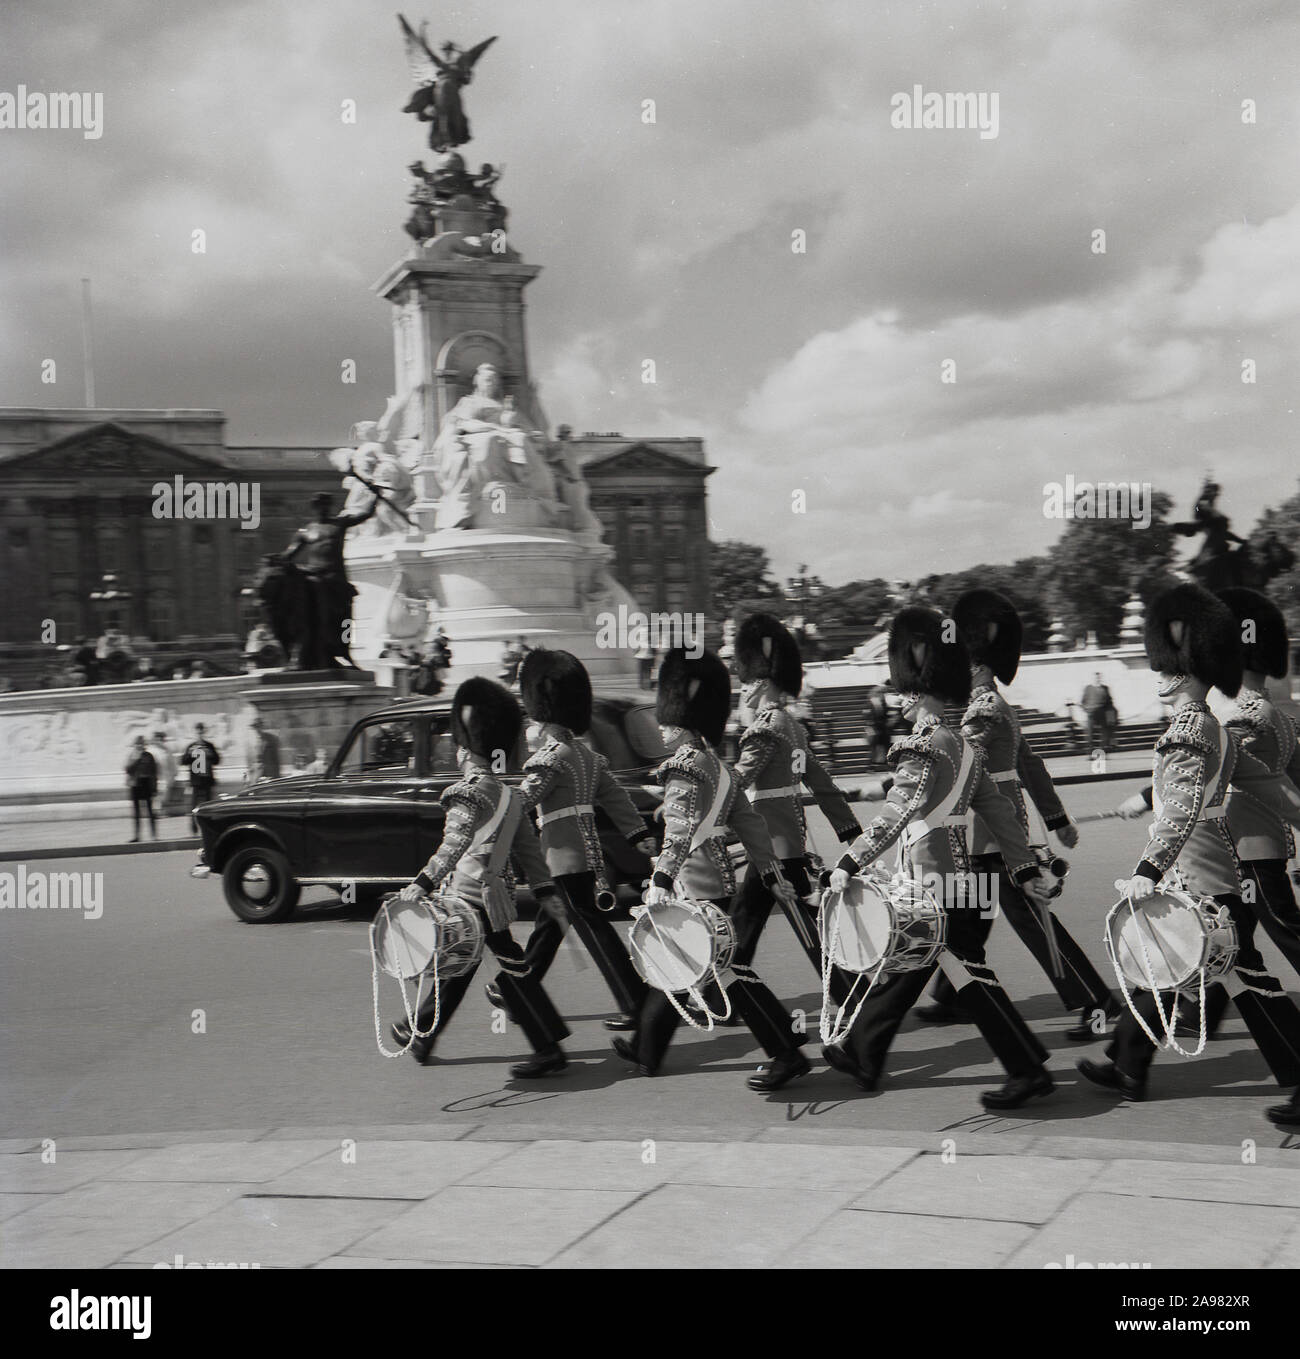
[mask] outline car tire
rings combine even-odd
[[[276,923],[290,918],[297,904],[301,885],[293,878],[287,859],[279,850],[264,844],[250,844],[236,849],[227,862],[222,872],[223,890],[227,903],[238,918],[246,923]]]

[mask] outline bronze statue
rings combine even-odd
[[[497,37],[493,37],[465,51],[450,42],[443,45],[444,58],[440,58],[430,47],[427,40],[427,24],[422,23],[418,34],[413,30],[403,16],[399,15],[409,64],[418,88],[402,111],[416,114],[418,119],[431,123],[428,146],[435,151],[444,151],[467,143],[470,139],[470,127],[462,105],[460,90],[471,82],[474,65]]]
[[[1252,551],[1248,541],[1231,532],[1229,519],[1216,507],[1221,488],[1208,476],[1194,506],[1192,521],[1171,524],[1171,529],[1183,536],[1203,535],[1202,545],[1186,569],[1195,581],[1211,591],[1240,586],[1263,589],[1273,577],[1289,569],[1294,563],[1294,555],[1275,534],[1270,533],[1260,542],[1258,557]]]
[[[257,588],[269,625],[286,654],[294,657],[294,667],[302,671],[357,668],[351,658],[349,640],[352,600],[356,591],[347,578],[343,555],[346,530],[370,518],[382,502],[376,494],[367,509],[357,514],[333,514],[333,495],[321,492],[311,500],[318,519],[301,530],[283,554],[267,556]]]

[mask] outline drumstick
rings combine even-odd
[[[1095,822],[1110,819],[1141,819],[1139,818],[1130,818],[1123,812],[1116,809],[1080,815],[1070,818],[1076,824]]]

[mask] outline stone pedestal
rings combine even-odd
[[[372,671],[320,671],[276,671],[259,673],[255,686],[241,690],[240,697],[252,707],[279,739],[283,774],[293,773],[295,755],[309,755],[322,746],[332,755],[354,722],[389,703],[393,696],[390,688],[378,684]]]

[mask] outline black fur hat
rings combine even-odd
[[[589,674],[581,661],[569,652],[562,650],[535,649],[527,654],[520,669],[519,680],[523,706],[529,717],[538,722],[555,724],[567,728],[576,735],[583,735],[590,727],[592,711],[592,689]]]
[[[899,693],[919,693],[939,698],[948,703],[963,705],[969,701],[971,682],[969,657],[958,629],[934,609],[912,606],[901,609],[892,621],[889,636],[890,681]],[[945,629],[952,631],[952,640],[945,640]]]
[[[991,589],[977,588],[965,592],[958,598],[953,608],[953,616],[974,665],[988,665],[998,680],[1005,684],[1011,683],[1017,673],[1022,644],[1023,626],[1014,604],[1005,596]]]
[[[1240,689],[1243,666],[1240,626],[1231,609],[1221,600],[1199,585],[1180,584],[1164,592],[1153,601],[1147,611],[1145,625],[1145,645],[1150,669],[1160,673],[1189,675],[1233,697]]]
[[[1242,643],[1244,668],[1280,679],[1286,675],[1289,667],[1289,638],[1285,618],[1277,606],[1261,592],[1242,587],[1231,587],[1221,591],[1218,596],[1229,607],[1239,624],[1239,637],[1245,624],[1253,624],[1255,641]]]
[[[516,698],[499,684],[483,677],[473,677],[459,684],[453,699],[451,714],[451,733],[458,746],[485,758],[492,758],[498,752],[504,752],[508,761],[513,761],[522,728],[522,713]]]
[[[668,652],[659,668],[656,709],[659,724],[697,731],[712,745],[718,745],[723,737],[731,706],[731,690],[730,675],[725,665],[715,653],[705,650],[698,659],[692,659],[679,647]]]
[[[784,693],[797,698],[802,686],[803,670],[799,647],[791,633],[779,619],[769,613],[755,613],[744,619],[738,630],[734,645],[736,671],[742,683],[764,678],[769,679]]]

